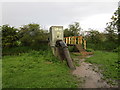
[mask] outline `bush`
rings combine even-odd
[[[113,52],[119,52],[120,50],[120,46],[114,49],[113,48]]]
[[[87,48],[90,48],[94,50],[101,50],[112,51],[119,45],[113,42],[108,41],[110,42],[107,41],[105,42],[96,44],[90,43],[88,41],[87,46]]]
[[[49,33],[43,32],[45,31],[41,29],[39,25],[40,24],[29,24],[27,25],[23,25],[25,26],[21,27],[21,29],[19,33],[21,44],[24,46],[35,46],[36,48],[36,44],[38,46],[39,45],[43,42],[41,41],[47,41],[48,39]]]
[[[94,50],[93,49],[89,49],[89,48],[85,50],[88,52],[94,52]]]
[[[16,28],[12,27],[11,27],[8,25],[3,25],[2,28],[2,47],[4,48],[8,48],[13,47],[19,45],[17,44],[18,36],[17,30],[18,31]]]
[[[40,51],[44,51],[49,49],[51,48],[47,46],[49,45],[45,44],[43,45],[42,45],[34,47],[30,46],[32,47],[28,46],[23,46],[17,47],[7,48],[3,48],[2,53],[3,56],[8,55],[19,55],[21,53],[27,53],[33,50]]]
[[[103,45],[105,50],[110,51],[112,51],[119,45],[111,41],[108,41],[103,44],[105,45]]]

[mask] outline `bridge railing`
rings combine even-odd
[[[75,44],[73,45],[78,44],[83,44],[84,45],[84,49],[86,49],[86,40],[84,40],[82,36],[73,36],[69,37],[64,37],[64,42],[67,44]]]

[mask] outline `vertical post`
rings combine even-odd
[[[79,35],[77,38],[77,44],[79,44]]]
[[[70,44],[74,44],[74,36],[70,37],[72,38],[72,43]]]
[[[79,36],[78,39],[78,44],[82,44],[82,36]]]
[[[72,43],[71,42],[71,38],[69,37],[68,36],[69,42],[68,44]]]
[[[76,36],[74,36],[74,44],[76,44]]]
[[[74,44],[74,35],[72,38],[72,44]]]
[[[73,44],[73,38],[71,36],[71,44]]]
[[[80,44],[82,44],[82,39],[83,39],[81,35],[80,40]]]
[[[84,40],[84,48],[86,51],[86,40]]]
[[[71,42],[72,38],[70,36],[70,45],[72,41]]]

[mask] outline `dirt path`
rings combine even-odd
[[[82,88],[110,88],[110,84],[109,86],[105,81],[101,79],[102,75],[103,74],[101,74],[95,70],[94,69],[92,64],[84,62],[86,60],[84,59],[80,59],[79,63],[80,65],[80,66],[75,68],[77,69],[72,72],[73,74],[74,75],[75,75],[83,79],[84,83],[78,87]],[[90,57],[89,55],[88,58]],[[97,70],[97,67],[96,68]]]

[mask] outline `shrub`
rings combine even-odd
[[[19,33],[21,44],[24,46],[35,46],[35,48],[37,44],[37,46],[44,42],[41,41],[47,41],[48,40],[48,36],[49,34],[43,31],[45,30],[41,29],[39,24],[29,24],[27,25],[23,25],[25,26],[21,27],[21,29]]]
[[[119,52],[120,50],[120,46],[114,49],[113,48],[113,52]]]
[[[2,47],[4,48],[8,48],[12,47],[17,46],[18,35],[17,31],[19,30],[15,29],[17,28],[11,27],[8,25],[3,25],[2,28]]]

